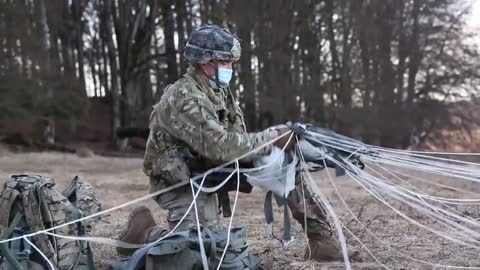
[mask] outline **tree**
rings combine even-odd
[[[11,115],[37,115],[41,117],[63,117],[74,122],[85,114],[94,115],[95,111],[88,106],[92,96],[106,101],[111,108],[111,137],[116,143],[115,130],[121,126],[146,126],[151,108],[166,86],[174,81],[185,72],[187,64],[181,54],[189,32],[202,24],[215,23],[228,28],[241,39],[243,54],[235,69],[235,79],[231,86],[243,109],[248,128],[258,130],[288,121],[305,121],[331,128],[343,134],[361,137],[365,141],[393,147],[403,146],[412,129],[427,132],[436,126],[443,125],[452,113],[449,102],[478,96],[478,51],[467,41],[471,34],[465,31],[465,19],[468,12],[468,0],[344,0],[270,1],[264,0],[247,2],[240,0],[212,1],[206,0],[153,0],[25,1],[0,0],[0,76],[3,91],[0,95],[1,110]]]

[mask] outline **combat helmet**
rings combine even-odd
[[[215,25],[205,25],[194,31],[191,34],[185,45],[183,54],[190,64],[205,64],[212,60],[236,61],[240,58],[241,52],[241,47],[238,38],[227,30]]]

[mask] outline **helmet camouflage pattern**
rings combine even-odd
[[[192,32],[185,46],[183,54],[190,64],[202,64],[207,63],[212,60],[236,61],[240,58],[241,52],[241,47],[238,38],[227,30],[215,25],[205,25]]]

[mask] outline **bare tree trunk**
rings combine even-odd
[[[78,66],[79,82],[80,92],[81,96],[86,97],[87,95],[86,83],[85,78],[84,59],[83,36],[83,24],[82,20],[83,12],[83,6],[82,1],[72,1],[72,6],[71,6],[73,18],[76,27],[75,32],[75,45],[77,53],[77,62]]]
[[[177,0],[175,1],[176,21],[177,26],[178,42],[179,43],[178,50],[179,52],[183,51],[183,50],[186,40],[185,36],[186,36],[184,24],[185,24],[187,15],[186,6],[185,0]],[[184,74],[186,72],[187,64],[180,52],[179,54],[179,58],[180,74]],[[189,22],[186,23],[189,24]]]
[[[410,41],[409,40],[411,54],[410,57],[408,67],[409,72],[408,73],[407,98],[407,106],[409,107],[412,105],[415,94],[416,75],[418,71],[421,58],[418,41],[419,31],[419,23],[420,1],[418,0],[413,0],[413,9],[412,13],[413,23],[412,35]]]
[[[63,29],[59,32],[59,36],[61,41],[61,50],[63,70],[63,74],[69,77],[70,81],[74,79],[72,78],[76,78],[75,71],[75,67],[73,53],[73,40],[74,30],[72,26],[73,23],[69,19],[65,19],[65,25],[60,29]],[[67,2],[63,2],[63,18],[71,18],[71,11]]]
[[[377,58],[379,59],[380,67],[380,82],[379,93],[381,97],[380,109],[381,137],[381,144],[390,147],[396,147],[398,136],[399,123],[394,123],[390,120],[398,116],[399,108],[394,103],[395,91],[395,80],[392,59],[393,22],[392,18],[395,11],[390,0],[389,2],[385,1],[377,5],[377,13],[378,19],[377,23],[378,27],[378,43]]]
[[[167,62],[167,82],[168,84],[172,83],[178,79],[177,61],[175,45],[174,40],[175,31],[173,11],[171,8],[173,4],[173,0],[166,0],[162,2],[161,7],[163,20],[165,43]]]
[[[186,18],[185,16],[186,22],[186,32],[188,36],[193,30],[193,22],[194,16],[192,8],[192,4],[191,0],[184,0],[184,5],[186,13]]]
[[[112,12],[116,12],[112,8],[114,0],[104,0],[104,7],[103,22],[105,26],[106,34],[106,44],[107,44],[111,78],[111,88],[112,114],[112,127],[111,134],[113,141],[114,146],[118,148],[119,144],[118,139],[116,135],[116,130],[121,126],[120,103],[119,96],[120,92],[119,85],[119,75],[117,61],[116,50],[113,39],[113,31]]]
[[[102,61],[102,71],[100,79],[101,83],[103,86],[105,95],[107,96],[110,94],[111,88],[110,90],[109,79],[109,72],[108,70],[109,66],[110,66],[106,48],[105,39],[102,39],[101,45]]]
[[[337,48],[337,44],[335,36],[335,28],[333,18],[335,15],[334,4],[333,0],[326,0],[325,4],[326,8],[326,12],[328,13],[327,22],[327,29],[329,45],[331,57],[331,68],[330,72],[331,78],[331,102],[333,106],[336,106],[336,100],[338,89],[338,84],[339,80],[338,76],[339,70],[339,60]],[[335,121],[335,119],[332,120]]]
[[[101,92],[100,90],[101,86],[99,86],[99,82],[97,80],[97,76],[96,63],[95,59],[98,59],[97,55],[95,54],[96,50],[98,47],[98,39],[94,36],[92,43],[93,45],[90,51],[90,56],[89,54],[88,60],[90,67],[92,77],[93,85],[93,92],[94,96],[99,97],[101,96]]]
[[[45,79],[49,76],[52,71],[51,66],[51,61],[50,52],[51,48],[50,37],[50,32],[48,27],[47,16],[47,12],[44,0],[37,1],[38,7],[40,26],[42,38],[42,50],[44,54],[43,58],[45,62],[43,69],[43,71],[46,76],[44,76]],[[47,78],[45,85],[48,99],[52,99],[54,94],[53,95],[53,90]]]
[[[11,17],[12,15],[8,13],[13,11],[12,4],[13,6],[14,1],[8,2],[10,1],[6,0],[5,5],[8,8],[4,9],[7,11],[4,15],[5,20],[3,23],[5,31],[2,33],[5,33],[5,46],[4,50],[5,54],[6,73],[12,72],[15,68],[14,57],[15,37],[13,21]]]
[[[243,49],[242,56],[240,59],[240,70],[239,74],[243,87],[243,98],[245,118],[246,123],[249,129],[255,130],[259,127],[256,126],[257,121],[256,117],[257,113],[256,102],[255,103],[256,95],[256,89],[252,72],[252,59],[251,36],[251,26],[247,21],[239,26],[239,33],[240,37],[243,41]]]
[[[4,1],[6,0],[0,0],[0,33],[7,33],[7,29],[6,22],[7,21],[6,14],[6,10],[7,6],[5,2]],[[0,59],[2,60],[0,63],[0,76],[4,75],[7,73],[8,69],[8,65],[6,59],[7,59],[7,55],[5,51],[5,49],[0,49]],[[2,44],[6,43],[6,36],[5,34],[0,36],[0,44]]]

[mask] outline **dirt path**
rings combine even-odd
[[[450,243],[407,222],[380,204],[352,180],[344,177],[334,179],[347,203],[361,220],[378,238],[373,238],[347,213],[335,194],[326,174],[316,174],[315,178],[324,193],[328,196],[342,221],[349,229],[355,233],[380,261],[392,269],[433,269],[433,265],[427,265],[419,262],[431,262],[462,266],[480,266],[480,259],[477,250]],[[148,193],[148,181],[141,170],[142,166],[142,159],[97,157],[83,159],[71,154],[44,153],[30,153],[26,154],[10,154],[0,157],[0,176],[2,180],[12,174],[29,173],[55,177],[59,190],[66,186],[76,174],[85,178],[97,188],[97,192],[105,210]],[[264,192],[255,191],[249,195],[241,194],[235,224],[245,224],[248,228],[248,237],[253,252],[261,257],[265,269],[344,269],[343,263],[320,263],[302,260],[306,244],[301,228],[297,223],[294,227],[295,242],[285,251],[281,248],[280,243],[269,236],[269,229],[264,221],[263,214]],[[120,209],[107,217],[95,227],[95,235],[105,237],[116,238],[132,208]],[[115,249],[108,246],[93,244],[95,259],[98,269],[108,269],[108,264],[116,258]],[[422,223],[435,227],[433,221],[405,206],[391,202],[396,207]],[[353,262],[353,269],[383,269],[364,250],[365,258],[364,262]],[[141,203],[147,206],[155,213],[156,222],[164,223],[165,211],[161,210],[152,200]],[[478,219],[479,208],[458,208],[460,212]],[[358,248],[362,248],[352,237],[348,237],[349,244]],[[479,191],[478,187],[461,184],[462,187],[471,191]],[[443,195],[453,194],[451,190],[444,189],[435,191]],[[431,185],[414,182],[427,190],[433,190]],[[401,256],[398,251],[415,258],[416,262]],[[277,232],[281,231],[281,224],[277,224]],[[429,179],[433,181],[445,181],[441,179]],[[276,211],[276,215],[280,218],[280,211]]]

